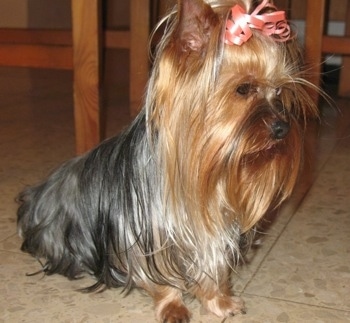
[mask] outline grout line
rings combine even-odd
[[[253,297],[262,298],[272,300],[289,303],[307,306],[328,310],[332,310],[346,313],[350,313],[350,308],[349,310],[345,309],[334,308],[329,306],[324,306],[306,303],[300,302],[301,301],[296,301],[280,298],[275,297],[258,295],[250,293],[245,293],[243,294],[249,296]]]

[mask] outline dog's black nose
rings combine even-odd
[[[272,135],[274,139],[281,139],[285,138],[288,133],[290,128],[289,124],[283,121],[279,120],[272,123],[271,126]]]

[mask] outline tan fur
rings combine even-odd
[[[261,11],[260,0],[178,0],[178,5],[164,20],[164,34],[156,50],[155,59],[147,90],[143,109],[130,126],[118,136],[105,141],[86,154],[67,162],[51,174],[47,180],[19,193],[18,228],[23,240],[21,249],[44,261],[41,272],[48,274],[60,273],[74,280],[86,272],[96,276],[96,283],[85,290],[94,291],[110,287],[123,287],[126,293],[135,287],[144,288],[154,300],[157,320],[164,322],[189,322],[191,315],[183,300],[183,294],[196,297],[207,310],[220,317],[245,313],[244,302],[232,294],[230,276],[251,244],[255,232],[264,215],[278,206],[290,196],[297,181],[303,162],[303,147],[304,135],[309,118],[317,118],[317,108],[310,98],[307,89],[318,90],[305,80],[301,53],[294,35],[288,40],[277,35],[267,36],[262,31],[253,29],[251,38],[240,45],[228,45],[224,38],[227,19],[234,25],[232,6],[239,4],[248,14],[256,11],[258,5],[259,14],[273,14],[273,5]],[[289,26],[282,17],[282,26]]]
[[[283,154],[267,163],[269,157],[260,152],[272,145],[266,130],[261,128],[261,135],[251,134],[253,138],[245,137],[238,148],[242,150],[228,166],[220,161],[227,158],[232,144],[237,136],[237,129],[249,116],[255,105],[265,102],[272,102],[276,89],[282,88],[281,99],[285,109],[296,109],[302,117],[307,113],[316,114],[316,107],[310,102],[301,82],[298,57],[289,58],[289,53],[296,44],[280,44],[256,32],[254,37],[242,46],[224,46],[221,66],[216,66],[218,45],[220,41],[223,17],[215,18],[207,18],[214,21],[208,43],[209,49],[204,58],[199,58],[197,53],[180,52],[175,41],[170,41],[158,59],[157,70],[157,78],[153,87],[155,103],[149,112],[150,122],[158,135],[162,161],[167,169],[168,180],[167,187],[169,197],[167,207],[179,208],[178,201],[185,201],[186,208],[190,208],[189,213],[209,231],[218,226],[227,225],[222,219],[222,207],[226,205],[237,206],[237,209],[228,209],[234,220],[244,215],[243,223],[244,231],[248,230],[259,220],[273,200],[281,195],[283,200],[290,194],[295,182],[299,168],[301,151],[300,142],[296,142],[297,133],[293,133],[290,140],[284,143]],[[259,93],[246,97],[240,97],[234,94],[235,88],[245,81],[255,83]],[[255,175],[253,184],[247,181],[253,171]],[[254,200],[253,191],[259,201],[259,206],[252,204]],[[267,169],[275,170],[275,176],[271,176]],[[294,93],[298,93],[297,103],[296,107]],[[287,163],[291,166],[280,168]],[[259,193],[267,193],[263,198]],[[287,177],[289,182],[283,183]],[[261,188],[256,190],[253,186]]]
[[[252,229],[266,212],[279,205],[291,194],[297,180],[302,161],[303,147],[302,132],[308,118],[317,116],[317,109],[304,88],[308,83],[304,80],[301,68],[301,56],[296,40],[292,39],[286,43],[279,43],[257,31],[249,41],[241,46],[224,45],[222,39],[224,24],[229,8],[236,3],[246,7],[250,12],[250,1],[208,1],[214,9],[198,0],[179,1],[180,12],[170,15],[166,32],[159,46],[148,91],[147,118],[151,131],[150,136],[157,136],[156,148],[159,152],[159,164],[166,170],[164,212],[166,220],[163,224],[167,235],[181,252],[191,254],[193,263],[184,263],[187,272],[198,284],[188,290],[201,300],[208,310],[223,317],[243,311],[243,303],[232,297],[228,287],[229,276],[227,272],[230,261],[224,256],[231,253],[240,256],[236,236]],[[164,289],[156,298],[158,318],[163,318],[169,307],[169,298],[174,297],[173,307],[183,308],[177,291]],[[276,118],[284,119],[292,125],[288,137],[282,140],[272,139],[268,125]],[[247,82],[254,87],[247,95],[237,94],[237,87]],[[270,105],[272,110],[278,101],[284,110],[273,114],[266,113],[265,107]],[[239,227],[240,232],[232,235],[233,227]],[[186,11],[198,10],[198,14],[188,15]],[[185,283],[181,288],[187,289]]]

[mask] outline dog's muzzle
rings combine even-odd
[[[271,124],[271,130],[273,139],[279,140],[284,139],[287,135],[290,129],[290,127],[289,123],[286,122],[281,120],[277,120]]]

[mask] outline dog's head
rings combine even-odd
[[[201,0],[179,0],[177,8],[168,18],[165,33],[158,47],[155,63],[146,98],[146,109],[149,125],[156,135],[161,154],[160,158],[167,170],[165,189],[175,213],[184,212],[202,221],[209,230],[217,225],[224,225],[237,221],[244,232],[249,229],[272,207],[279,204],[291,193],[297,179],[302,157],[304,128],[307,118],[317,116],[317,110],[304,87],[309,84],[303,77],[302,58],[295,38],[282,12],[277,10],[269,1]]]

